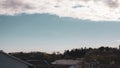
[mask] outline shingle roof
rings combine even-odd
[[[71,66],[69,65],[39,65],[41,66],[36,66],[36,68],[69,68]]]
[[[34,65],[49,65],[49,63],[47,61],[43,60],[28,60],[26,61]]]
[[[110,64],[112,65],[108,64],[101,64],[97,67],[100,68],[120,68],[120,65],[118,64]]]
[[[33,66],[33,65],[20,59],[10,55],[2,51],[0,51],[0,54],[3,54],[19,62],[26,64],[26,65]]]

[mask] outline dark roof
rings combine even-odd
[[[108,68],[108,65],[106,64],[101,64],[97,67],[100,68]]]
[[[20,59],[10,55],[2,51],[0,51],[0,54],[3,54],[11,58],[12,59],[13,59],[24,64],[31,66],[33,66],[33,65]]]
[[[120,65],[118,64],[101,64],[97,67],[100,68],[120,68]]]
[[[34,65],[49,65],[49,63],[45,60],[28,60],[26,61]]]
[[[45,60],[27,60],[27,62],[32,64],[35,65],[49,65],[49,63]]]
[[[39,65],[41,66],[36,66],[36,68],[69,68],[71,66],[69,65]]]

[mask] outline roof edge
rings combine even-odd
[[[34,66],[33,65],[29,63],[18,58],[8,54],[1,50],[0,49],[0,53],[4,54],[15,60],[25,64],[30,66]]]

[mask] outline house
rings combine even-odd
[[[34,68],[34,66],[33,65],[29,63],[19,59],[6,53],[2,51],[0,51],[0,68]]]
[[[71,67],[69,68],[97,68],[97,66],[98,62],[93,61],[95,62],[86,62],[84,58],[77,58],[76,60],[68,59],[61,60],[57,60],[53,62],[52,63],[52,64],[61,65],[70,65]]]

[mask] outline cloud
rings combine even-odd
[[[120,40],[116,40],[116,42],[120,42]]]
[[[80,45],[83,47],[87,47],[85,46],[90,47],[96,48],[99,47],[103,46],[107,47],[105,46],[112,47],[118,47],[120,44],[120,39],[119,41],[117,40],[82,40],[79,42],[79,46]]]
[[[60,16],[61,17],[70,17],[80,19],[86,20],[86,19],[94,21],[120,21],[120,0],[0,0],[0,15],[13,15],[25,13],[28,14],[33,14],[37,13],[39,14],[46,13]]]

